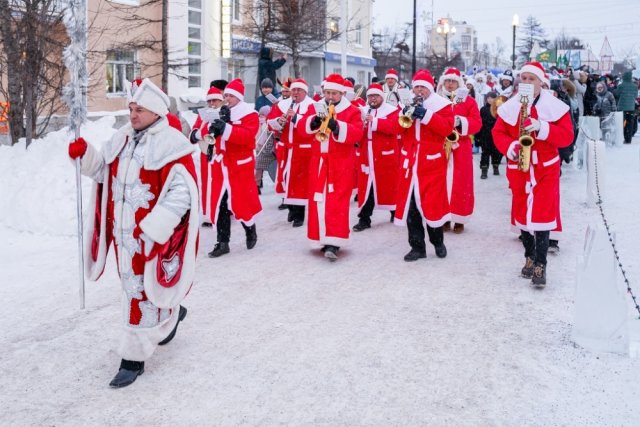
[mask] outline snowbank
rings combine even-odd
[[[70,236],[76,234],[76,193],[75,170],[67,155],[67,145],[73,138],[66,127],[58,131],[49,133],[45,137],[36,140],[26,149],[25,139],[13,147],[0,145],[0,172],[2,170],[0,192],[0,224],[17,231],[60,236]],[[115,116],[106,116],[94,122],[90,121],[83,125],[81,135],[98,149],[114,134]],[[85,211],[91,184],[89,180],[83,179],[83,186]]]

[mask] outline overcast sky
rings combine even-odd
[[[636,55],[640,54],[640,0],[542,0],[525,2],[536,6],[523,6],[524,0],[509,1],[501,0],[417,0],[418,32],[427,24],[431,23],[430,14],[433,3],[434,23],[438,18],[450,15],[454,21],[465,21],[475,26],[478,37],[478,43],[495,43],[496,37],[500,37],[507,47],[506,58],[510,57],[512,42],[512,29],[511,24],[513,15],[518,13],[521,23],[529,15],[535,16],[545,29],[550,40],[564,29],[567,35],[578,37],[591,47],[598,56],[606,34],[617,58],[633,49]],[[381,31],[384,27],[401,28],[405,22],[411,22],[412,16],[413,0],[374,0],[373,9],[373,28],[375,32]]]

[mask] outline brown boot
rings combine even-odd
[[[443,226],[443,231],[446,232],[451,231],[451,225],[450,221],[447,221]]]
[[[532,285],[537,288],[544,288],[546,285],[546,266],[540,263],[536,263],[533,269],[532,281]]]
[[[461,234],[464,230],[464,224],[456,223],[455,224],[453,228],[453,232],[456,234]]]
[[[530,279],[533,277],[534,269],[534,262],[532,258],[527,257],[526,260],[525,264],[522,269],[521,272],[521,277],[528,279]]]

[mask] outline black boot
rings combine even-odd
[[[203,221],[201,225],[206,228],[210,228],[212,227],[212,223],[207,221]]]
[[[532,285],[538,288],[544,288],[546,285],[546,266],[541,263],[536,263],[533,268],[532,281]]]
[[[427,257],[426,252],[421,251],[412,248],[410,252],[408,252],[404,257],[405,262],[410,262],[417,261],[418,259],[422,259]]]
[[[160,342],[157,344],[161,346],[167,344],[174,338],[178,328],[179,323],[184,320],[187,314],[187,310],[185,307],[181,306],[179,308],[179,313],[178,320],[175,326],[169,335],[164,339]]]
[[[353,227],[353,231],[358,232],[362,231],[366,229],[371,228],[371,223],[370,219],[360,218],[357,224]]]
[[[441,244],[433,246],[435,247],[436,256],[440,258],[445,258],[447,255],[447,250],[443,242]]]
[[[288,208],[288,205],[284,204],[284,200],[278,207],[278,210],[284,210]]]
[[[254,248],[257,242],[257,237],[256,226],[255,224],[249,227],[245,226],[246,240],[246,245],[247,249],[251,249]]]
[[[329,261],[334,262],[338,259],[337,253],[339,249],[339,247],[331,245],[325,245],[322,250],[324,253],[325,258],[329,259]]]
[[[499,165],[493,165],[493,175],[497,175],[496,176],[500,175],[499,170]]]
[[[390,212],[390,223],[394,223],[395,211],[396,210],[394,210]]]
[[[230,252],[229,246],[229,242],[218,242],[214,247],[214,249],[210,252],[208,254],[209,257],[214,258],[219,257]]]
[[[534,266],[534,262],[532,258],[528,257],[526,259],[525,265],[522,267],[521,272],[521,277],[528,279],[532,278],[533,274]]]
[[[482,167],[481,170],[481,179],[487,179],[488,175],[488,167]]]
[[[548,253],[551,253],[556,254],[560,251],[559,247],[558,240],[554,240],[550,239],[549,242]]]
[[[109,385],[113,388],[120,388],[125,387],[131,384],[136,380],[138,376],[144,374],[144,362],[135,361],[131,361],[123,359],[122,358],[120,367],[118,372],[112,380]]]

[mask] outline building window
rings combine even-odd
[[[240,4],[240,0],[233,0],[232,3],[233,10],[232,11],[233,20],[239,23],[241,19],[240,20],[241,15],[240,12],[241,7]]]
[[[461,38],[461,48],[464,52],[465,51],[471,50],[471,36],[467,35],[462,35]]]
[[[365,71],[357,71],[357,77],[356,82],[365,86],[366,88],[367,84],[367,81],[365,81]]]
[[[357,46],[361,46],[362,44],[362,30],[361,25],[362,24],[358,23],[355,28],[355,43]]]
[[[136,77],[139,71],[135,58],[136,56],[134,51],[120,50],[109,50],[106,56],[106,93],[114,95],[126,94],[126,81],[133,81]]]
[[[188,87],[202,87],[201,69],[202,55],[202,0],[188,0],[188,39],[187,43],[188,63]]]

